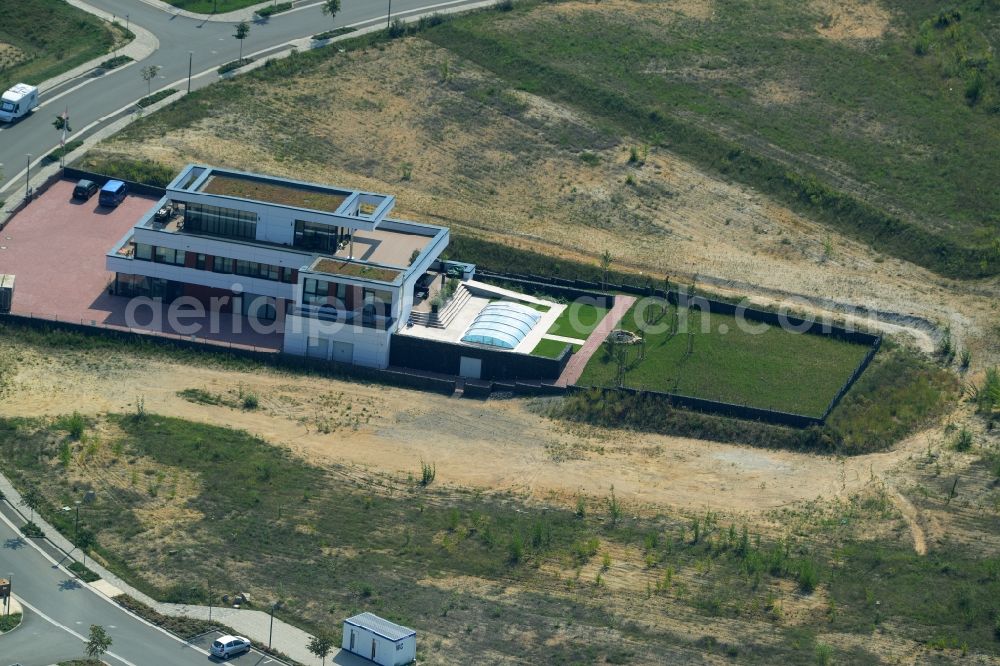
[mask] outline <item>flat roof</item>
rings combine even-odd
[[[353,235],[353,259],[366,262],[404,268],[409,267],[415,251],[418,255],[433,241],[433,237],[429,236],[393,230],[377,229],[373,231],[355,231]],[[351,246],[349,242],[342,248],[337,250],[333,257],[346,260],[350,258]]]
[[[391,269],[363,263],[325,257],[318,257],[309,268],[313,272],[367,279],[383,282],[394,282],[399,276],[401,271]]]
[[[399,625],[368,612],[364,612],[345,620],[345,623],[365,629],[391,641],[397,641],[416,634],[415,630]]]
[[[197,190],[205,193],[236,197],[248,200],[283,205],[332,213],[336,211],[352,192],[338,191],[331,188],[312,187],[270,179],[266,180],[256,177],[250,177],[213,171]]]

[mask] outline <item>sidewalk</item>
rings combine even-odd
[[[575,384],[579,379],[591,357],[596,352],[607,337],[615,328],[637,299],[632,296],[615,295],[614,305],[590,335],[577,353],[572,355],[555,385],[563,387]]]
[[[104,61],[116,55],[123,55],[131,57],[136,62],[143,60],[159,48],[159,41],[153,33],[133,23],[129,25],[129,30],[136,36],[130,43],[121,48],[93,59],[57,76],[38,84],[39,92],[44,93],[73,79],[78,78],[97,67]],[[66,0],[69,4],[110,23],[114,17],[112,14],[91,6],[81,0]],[[45,102],[44,98],[40,101]]]
[[[158,612],[171,617],[186,617],[208,620],[210,609],[206,606],[185,605],[160,602],[133,587],[89,557],[86,567],[100,576],[103,580],[87,585],[104,596],[109,596],[109,585],[153,608]],[[211,610],[212,620],[222,623],[250,639],[257,645],[267,646],[270,616],[266,611],[213,606]],[[301,664],[317,664],[319,660],[306,649],[311,635],[275,617],[273,624],[272,647]],[[72,553],[76,549],[67,539],[39,516],[36,511],[34,522],[45,532],[47,540],[66,553]],[[21,496],[4,475],[0,474],[0,489],[13,507],[20,507]]]

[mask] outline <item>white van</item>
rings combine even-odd
[[[37,87],[22,83],[18,83],[1,95],[0,100],[0,122],[12,122],[28,114],[37,106],[38,98],[38,91]]]

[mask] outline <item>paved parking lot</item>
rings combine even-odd
[[[108,287],[114,276],[105,269],[105,253],[157,202],[154,198],[130,194],[116,209],[99,207],[97,194],[84,203],[72,200],[73,181],[63,180],[55,183],[44,193],[15,216],[0,233],[0,274],[14,274],[16,278],[12,313],[85,324],[126,327],[125,310],[129,299],[109,294]],[[275,350],[281,347],[281,334],[255,332],[244,320],[241,326],[234,326],[230,315],[216,315],[219,325],[214,327],[203,326],[199,336],[218,342]],[[146,311],[142,320],[144,330],[173,333],[165,316],[160,316],[161,324],[152,324],[152,314]]]

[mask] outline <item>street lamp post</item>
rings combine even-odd
[[[25,198],[27,202],[30,198],[30,163],[32,158],[32,154],[26,154],[27,161],[26,172],[26,193]]]
[[[125,15],[126,21],[126,30],[128,33],[129,29],[129,14],[127,14]]]
[[[280,600],[272,603],[270,607],[270,621],[269,628],[268,649],[271,649],[271,645],[273,632],[273,626],[274,612],[282,606],[282,602]]]
[[[387,28],[390,27],[391,17],[391,0],[388,0],[387,24]]]
[[[193,66],[193,51],[189,51],[189,69],[188,78],[187,93],[191,93],[192,64]]]
[[[75,503],[76,514],[75,515],[74,540],[75,541],[79,534],[79,513],[81,502],[80,500],[76,500]]]

